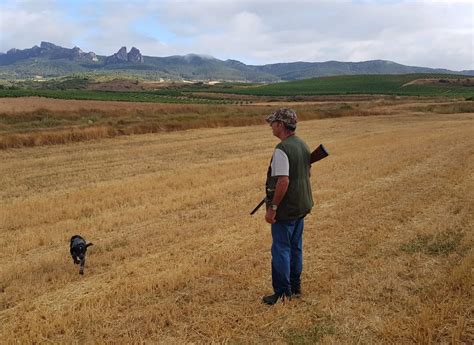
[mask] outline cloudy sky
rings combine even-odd
[[[137,47],[143,55],[154,56],[184,55],[190,53],[209,55],[221,59],[236,59],[248,64],[262,64],[300,61],[319,62],[331,60],[344,61],[362,61],[378,59],[390,60],[407,65],[450,69],[455,70],[474,69],[474,0],[334,0],[330,1],[306,0],[136,0],[28,0],[0,0],[0,53],[13,48],[25,49],[46,41],[70,48],[77,45],[86,52],[93,51],[100,55],[111,55],[122,46]]]

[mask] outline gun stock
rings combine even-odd
[[[320,144],[311,154],[310,160],[310,164],[312,164],[327,157],[329,153],[323,144]],[[265,200],[265,198],[251,211],[250,215],[252,215],[264,204]]]
[[[329,154],[327,150],[323,144],[321,144],[311,153],[310,164],[312,164],[322,159],[326,158]]]

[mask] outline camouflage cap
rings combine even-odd
[[[274,122],[275,121],[280,121],[284,123],[289,127],[293,129],[296,129],[297,120],[297,116],[294,110],[293,110],[289,108],[281,108],[277,110],[272,114],[266,118],[266,122],[270,124]]]

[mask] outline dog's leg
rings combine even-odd
[[[84,268],[85,262],[85,258],[81,260],[80,263],[80,270],[79,272],[82,276],[84,273]]]

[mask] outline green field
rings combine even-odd
[[[465,76],[440,74],[409,74],[405,75],[364,75],[315,78],[297,81],[270,84],[224,83],[209,85],[199,82],[191,85],[187,84],[176,84],[154,90],[130,91],[119,90],[115,91],[100,91],[87,89],[88,84],[94,82],[92,78],[70,77],[54,79],[40,82],[26,81],[9,85],[0,85],[0,97],[16,97],[35,96],[64,99],[121,101],[168,103],[183,103],[206,104],[239,102],[239,96],[268,97],[278,97],[287,100],[299,96],[356,95],[375,95],[445,97],[461,97],[472,100],[474,96],[474,78]],[[230,101],[225,98],[229,95],[236,95],[237,99]],[[213,93],[214,97],[208,95]]]
[[[253,87],[238,88],[238,87],[209,89],[206,91],[262,96],[304,96],[327,95],[362,94],[376,94],[408,96],[429,96],[470,97],[474,96],[474,82],[472,78],[455,75],[431,74],[410,74],[406,75],[372,75],[340,76],[308,79],[299,81],[279,83]],[[405,85],[417,79],[431,79],[439,81],[435,84],[421,85]]]

